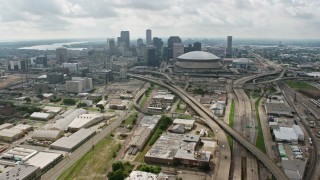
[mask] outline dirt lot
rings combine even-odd
[[[19,75],[7,75],[6,78],[4,78],[0,79],[0,89],[2,89],[13,83],[14,83],[20,80],[21,78],[21,76]]]

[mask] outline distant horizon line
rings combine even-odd
[[[51,41],[72,40],[97,40],[106,41],[107,39],[111,39],[111,38],[115,39],[118,37],[78,37],[76,38],[51,38],[45,39],[47,38],[23,39],[0,39],[0,43],[5,42],[10,42],[29,41]],[[251,40],[274,40],[278,41],[285,40],[308,40],[319,41],[320,39],[320,38],[283,38],[271,37],[273,38],[265,37],[267,38],[259,37],[241,37],[231,36],[233,37],[233,41],[236,41],[237,39],[242,40],[246,40],[244,39]],[[227,37],[228,36],[222,37],[187,37],[179,36],[182,40],[195,39],[207,39],[211,40],[216,39],[222,40],[220,39],[226,39]],[[140,38],[144,40],[147,38],[137,37],[130,37],[130,40],[136,40]],[[167,39],[171,36],[166,37],[154,36],[155,37],[166,39]],[[173,35],[176,36],[178,35]]]

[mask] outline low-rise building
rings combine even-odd
[[[119,99],[112,99],[109,103],[109,107],[110,109],[121,110],[125,110],[127,108],[127,104],[123,101]]]
[[[53,115],[49,113],[37,112],[35,112],[31,114],[30,117],[31,119],[42,120],[49,120]]]
[[[210,157],[207,152],[200,152],[195,151],[196,146],[201,142],[200,136],[191,134],[179,134],[167,133],[161,136],[157,141],[146,154],[144,157],[144,161],[148,163],[167,164],[181,163],[186,164],[192,166],[198,166],[209,165],[210,161]],[[189,155],[184,158],[181,154],[190,153]],[[199,158],[197,157],[199,152]]]
[[[62,130],[35,130],[32,135],[32,139],[43,140],[54,141],[62,137],[64,133],[63,132]]]
[[[157,180],[157,175],[152,173],[140,171],[132,171],[129,176],[130,177],[128,177],[124,180]]]
[[[50,145],[50,149],[60,150],[69,152],[73,151],[86,141],[92,137],[95,133],[95,131],[88,129],[81,129],[79,130],[73,134],[67,137],[63,137],[59,139]]]
[[[50,152],[38,152],[37,154],[33,156],[29,159],[26,162],[26,164],[32,165],[36,167],[40,167],[41,171],[41,175],[42,174],[46,172],[59,162],[63,158],[62,154]]]
[[[4,179],[3,180],[7,179],[14,180],[12,179],[26,180],[39,179],[41,175],[41,171],[39,167],[34,166],[30,165],[21,164],[14,167],[14,168],[8,171],[3,173],[0,175],[0,179]]]
[[[95,124],[103,120],[105,117],[100,114],[82,114],[76,118],[69,124],[68,129],[71,131],[76,131],[82,128],[85,128]],[[109,117],[110,119],[110,116]]]
[[[185,129],[188,130],[192,130],[195,124],[195,120],[191,119],[176,119],[173,121],[173,125],[177,125],[179,124],[184,125]]]

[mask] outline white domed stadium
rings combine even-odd
[[[175,64],[175,71],[178,72],[197,72],[201,73],[210,72],[216,72],[220,70],[222,70],[222,65],[220,62],[220,58],[215,55],[214,54],[202,51],[193,51],[181,55],[177,57],[177,61]]]

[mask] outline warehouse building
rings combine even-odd
[[[13,127],[13,125],[9,123],[5,123],[1,125],[0,126],[0,130],[12,128],[10,127]]]
[[[109,103],[109,107],[110,109],[121,110],[125,110],[127,106],[127,103],[126,102],[119,99],[112,99]]]
[[[247,58],[240,58],[238,59],[234,59],[232,63],[232,66],[235,68],[244,68],[249,69],[253,67],[255,63],[255,62]]]
[[[45,106],[43,109],[44,112],[49,113],[55,115],[59,113],[62,109],[61,107],[55,107],[49,106]]]
[[[124,180],[157,180],[157,177],[159,177],[155,174],[149,172],[139,171],[132,171],[129,176],[130,177],[128,177]]]
[[[302,131],[300,132],[298,129],[302,130],[300,128],[295,128],[283,127],[279,127],[279,129],[273,129],[273,133],[275,137],[275,141],[278,142],[286,142],[294,144],[297,144],[298,142],[298,140],[302,140],[304,139],[304,135],[301,135],[301,132],[303,133]]]
[[[192,130],[195,124],[195,120],[191,119],[176,119],[173,121],[173,125],[177,125],[179,124],[184,125],[185,129],[188,130]]]
[[[103,120],[106,117],[99,115],[101,114],[83,114],[73,120],[69,125],[68,128],[71,131],[76,131],[82,128],[85,128],[95,124]]]
[[[195,151],[196,147],[201,142],[200,135],[186,134],[187,135],[179,134],[167,133],[161,136],[157,141],[151,148],[144,157],[144,161],[148,163],[164,164],[168,164],[181,163],[187,165],[194,166],[198,166],[209,165],[211,154],[208,152],[201,152]]]
[[[11,149],[8,151],[2,154],[1,157],[3,159],[15,161],[21,161],[25,162],[26,161],[32,157],[39,152],[35,151],[37,150],[22,148],[18,147],[14,147],[16,148]]]
[[[10,142],[14,141],[18,139],[22,136],[23,133],[20,131],[16,129],[4,129],[0,131],[0,140],[3,141]]]
[[[4,129],[0,130],[0,140],[8,142],[10,142],[14,141],[18,139],[22,136],[27,132],[33,129],[32,128],[30,125],[17,124],[19,125],[14,126],[9,129]]]
[[[93,136],[94,136],[95,133],[96,132],[89,129],[81,129],[76,132],[68,137],[63,137],[59,139],[50,145],[50,149],[60,150],[69,152],[73,151]]]
[[[265,106],[265,110],[267,115],[270,116],[282,116],[293,117],[293,113],[295,113],[295,112],[292,108],[288,106],[283,103],[266,103]]]
[[[88,111],[84,109],[72,109],[74,110],[69,110],[65,112],[65,113],[61,115],[62,118],[58,120],[53,124],[48,124],[44,126],[45,129],[54,130],[60,130],[67,131],[70,123],[76,118],[81,115],[87,113]]]
[[[155,115],[151,116],[144,116],[141,120],[136,129],[129,143],[129,151],[128,149],[129,154],[136,154],[138,150],[139,151],[142,150],[146,143],[150,138],[150,137],[155,129],[161,117],[160,115]]]
[[[14,168],[8,171],[1,174],[0,177],[1,180],[7,180],[5,179],[12,180],[30,180],[39,179],[41,175],[41,171],[39,167],[34,166],[30,165],[21,164],[14,167]]]
[[[63,136],[63,131],[59,130],[48,130],[42,129],[44,130],[35,130],[32,135],[32,139],[42,140],[55,141]]]
[[[26,164],[28,164],[33,166],[40,167],[41,171],[41,174],[43,174],[53,167],[54,166],[61,160],[63,159],[63,158],[62,154],[50,152],[38,152],[38,153],[26,161]]]
[[[31,119],[40,120],[49,120],[52,116],[52,114],[48,113],[39,112],[35,112],[31,114],[30,117]]]

